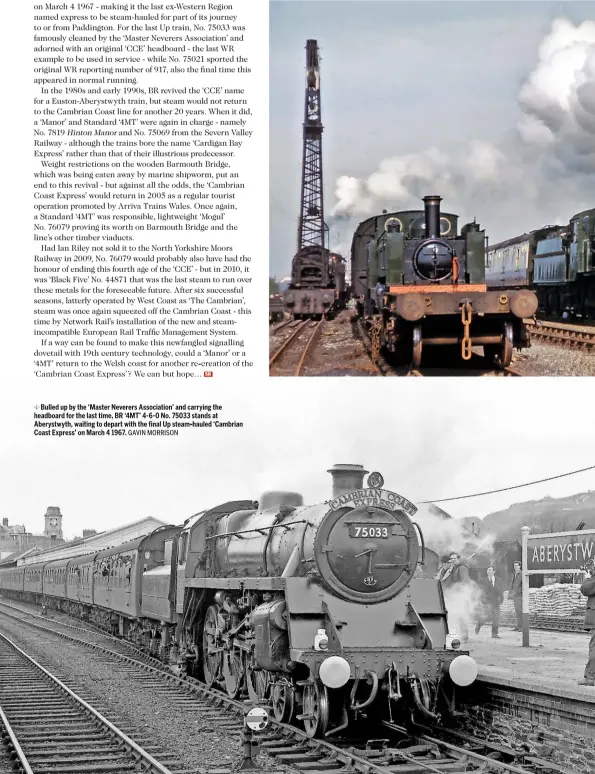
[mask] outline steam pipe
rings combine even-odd
[[[436,722],[439,720],[439,716],[426,708],[421,700],[419,693],[419,684],[415,681],[410,683],[412,700],[417,710],[427,719]]]
[[[293,550],[285,567],[282,573],[281,577],[292,577],[295,573],[300,563],[300,551],[299,546],[296,545]]]
[[[426,238],[438,238],[440,235],[440,203],[443,199],[437,195],[430,195],[423,197],[425,212],[425,234]]]
[[[379,683],[378,675],[373,670],[366,670],[365,674],[371,678],[373,683],[369,697],[362,703],[354,705],[352,697],[352,704],[351,709],[355,711],[359,711],[369,706],[375,699],[378,693]],[[357,680],[353,688],[357,688]]]

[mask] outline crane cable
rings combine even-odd
[[[460,496],[421,501],[417,501],[421,504],[429,504],[466,499],[504,492],[547,482],[581,473],[588,471],[595,470],[595,465],[580,469],[550,477],[525,483],[502,488],[471,494],[464,495]]]

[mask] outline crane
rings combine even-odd
[[[326,236],[328,229],[324,221],[323,191],[322,144],[323,128],[321,114],[321,103],[319,53],[317,41],[310,39],[306,45],[306,78],[303,132],[303,147],[300,210],[297,239],[297,252],[312,246],[326,248]]]

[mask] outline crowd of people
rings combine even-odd
[[[496,575],[495,566],[489,566],[479,574],[475,581],[470,578],[469,569],[456,551],[441,557],[441,565],[436,577],[440,580],[448,612],[451,631],[455,630],[463,645],[469,642],[468,623],[473,622],[475,627],[475,634],[479,634],[484,625],[491,624],[491,637],[500,640],[499,630],[500,624],[500,608],[504,600],[504,581]],[[579,685],[595,687],[595,560],[589,559],[584,566],[584,578],[580,591],[587,599],[584,628],[590,632],[589,655],[583,679],[579,681]],[[522,631],[522,579],[521,562],[517,561],[513,565],[513,572],[508,585],[508,598],[513,602],[516,618],[516,626],[513,631]]]

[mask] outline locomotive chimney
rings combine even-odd
[[[440,236],[440,203],[443,199],[437,195],[430,195],[423,197],[425,212],[425,232],[426,238],[436,238]]]
[[[337,464],[327,471],[331,474],[333,481],[332,498],[334,499],[342,494],[363,488],[363,480],[368,471],[364,469],[362,465],[350,464]]]

